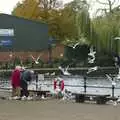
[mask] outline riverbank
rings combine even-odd
[[[53,100],[35,101],[16,101],[0,100],[0,120],[38,120],[42,119],[40,120],[120,120],[120,117],[119,113],[120,109],[120,105],[115,106],[111,105],[99,105],[86,103],[82,104],[77,103],[73,102],[67,102],[59,100]]]

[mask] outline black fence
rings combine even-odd
[[[72,85],[68,84],[65,84],[65,87],[69,87],[74,88],[72,87],[77,88],[83,88],[84,93],[85,92],[90,92],[86,89],[91,88],[95,88],[106,89],[104,88],[108,89],[111,89],[111,94],[113,98],[115,95],[115,91],[116,89],[120,89],[120,87],[116,87],[114,84],[110,84],[112,85],[108,87],[109,86],[98,86],[90,85],[86,82],[88,81],[93,78],[93,77],[89,76],[85,76],[79,75],[78,76],[74,75],[76,76],[72,75],[68,76],[60,75],[61,78],[68,79],[81,79],[81,76],[83,80],[83,84],[81,85],[77,84],[79,85],[74,85],[70,84]],[[5,71],[1,71],[0,74],[0,89],[9,89],[10,83],[11,70],[3,70]],[[47,86],[49,85],[52,89],[53,84],[53,80],[57,77],[59,76],[59,75],[55,76],[57,75],[46,75],[42,73],[44,76],[44,81],[42,81],[43,83],[42,85]],[[39,81],[41,81],[38,76],[39,74],[39,72],[35,72],[34,76],[33,77],[33,82],[34,80],[36,87],[35,85],[36,89],[38,89]],[[100,77],[95,76],[94,75],[94,79],[100,79],[98,78],[102,79],[103,77],[103,80],[105,76],[102,76]],[[46,81],[51,81],[51,83],[47,84],[43,82]]]

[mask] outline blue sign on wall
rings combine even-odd
[[[56,39],[55,39],[51,37],[50,37],[48,41],[48,45],[51,45],[56,43]]]
[[[0,46],[6,46],[7,47],[8,46],[12,46],[13,42],[12,44],[12,40],[1,40],[0,42]]]

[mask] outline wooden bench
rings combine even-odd
[[[106,104],[106,103],[109,99],[107,98],[111,96],[108,94],[98,94],[84,93],[73,93],[74,96],[75,94],[75,101],[78,103],[82,103],[86,101],[84,100],[95,101],[96,101],[97,104]]]
[[[28,90],[29,92],[29,94],[36,94],[36,95],[41,97],[43,94],[45,98],[46,97],[49,96],[50,92],[51,91],[45,90]]]

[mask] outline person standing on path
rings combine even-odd
[[[16,99],[20,98],[20,93],[21,89],[20,84],[20,76],[21,70],[21,66],[16,66],[16,67],[12,73],[11,78],[12,92],[12,98]]]
[[[22,88],[21,92],[21,96],[23,99],[28,97],[29,96],[28,87],[28,81],[29,83],[32,79],[32,75],[34,72],[32,70],[24,69],[23,70],[21,73],[21,90]]]

